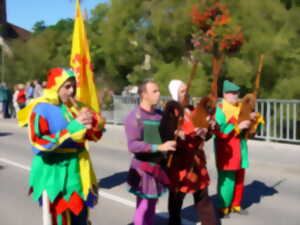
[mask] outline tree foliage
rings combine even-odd
[[[198,0],[162,0],[112,0],[108,3],[100,3],[92,10],[91,15],[86,23],[95,72],[98,84],[112,88],[119,93],[126,84],[137,84],[146,78],[151,77],[157,80],[161,84],[162,94],[167,94],[167,84],[170,80],[175,78],[187,80],[192,66],[189,59],[195,52],[191,43],[191,39],[194,29],[191,18],[192,7]],[[266,57],[262,75],[260,98],[300,98],[300,90],[297,86],[300,82],[300,15],[299,0],[259,0],[243,1],[221,0],[219,1],[228,6],[234,24],[241,25],[244,36],[244,43],[238,54],[226,58],[222,71],[221,80],[230,79],[243,87],[242,92],[247,93],[253,88],[255,75],[260,54],[264,53]],[[22,82],[32,79],[45,79],[46,70],[54,66],[69,66],[73,19],[60,20],[56,25],[45,27],[43,21],[38,21],[33,28],[35,35],[27,42],[13,41],[11,45],[15,56],[7,61],[7,81],[11,83]],[[191,95],[196,96],[202,96],[208,93],[211,79],[211,56],[207,54],[200,54],[201,63],[191,89]],[[200,0],[201,4],[211,4],[212,0]]]
[[[45,21],[41,20],[42,21],[38,21],[34,24],[32,29],[34,34],[39,34],[44,31],[47,27],[45,23]]]

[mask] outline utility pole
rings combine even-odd
[[[4,59],[5,61],[4,50],[4,44],[5,46],[4,40],[6,33],[6,25],[7,21],[6,8],[6,0],[0,0],[0,38],[1,56],[1,81],[4,82],[5,64]]]
[[[3,48],[2,47],[1,52],[2,57],[0,58],[2,58],[1,63],[2,61],[1,66],[1,74],[2,76],[1,81],[4,82],[5,76],[5,56]]]
[[[2,82],[4,81],[5,77],[5,55],[9,56],[10,57],[12,56],[12,52],[10,48],[4,40],[2,36],[0,34],[0,40],[1,56],[1,76]]]
[[[5,54],[7,54],[9,56],[13,55],[12,54],[10,49],[2,37],[1,35],[0,37],[0,41],[1,57],[1,81],[3,82],[5,78]]]

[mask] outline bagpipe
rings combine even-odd
[[[161,138],[163,142],[170,140],[174,140],[177,141],[179,136],[178,129],[181,125],[183,121],[185,108],[189,106],[189,93],[188,95],[191,85],[192,81],[196,73],[198,67],[199,61],[195,60],[193,63],[192,69],[187,84],[187,91],[182,104],[176,101],[168,101],[165,106],[162,118],[159,129]],[[175,153],[169,152],[167,158],[167,168],[170,168],[173,158],[173,154]]]
[[[162,141],[173,140],[177,141],[178,137],[178,128],[181,127],[184,118],[184,114],[185,108],[189,108],[189,92],[190,88],[198,67],[199,62],[195,59],[187,84],[187,92],[184,99],[182,104],[176,101],[170,101],[166,104],[160,126],[160,133]],[[211,90],[209,95],[202,98],[198,103],[196,107],[192,112],[190,116],[192,123],[194,128],[204,128],[209,129],[210,126],[209,121],[214,118],[215,111],[218,98],[218,81],[221,70],[224,60],[225,56],[222,54],[217,56],[215,55],[212,60],[213,66],[213,80],[211,86]],[[167,158],[167,167],[170,168],[173,159],[174,153],[170,151]]]
[[[214,56],[212,60],[213,66],[213,80],[211,84],[211,90],[209,95],[202,98],[201,98],[192,114],[191,118],[194,126],[198,128],[204,128],[208,129],[209,127],[209,122],[214,116],[216,110],[216,106],[218,98],[218,81],[221,70],[224,60],[225,55],[221,54],[222,55]]]
[[[264,60],[264,56],[263,53],[260,57],[259,62],[257,73],[256,72],[255,84],[253,92],[251,93],[246,94],[241,101],[241,107],[240,112],[238,118],[238,124],[246,120],[250,120],[251,122],[249,129],[246,130],[244,134],[246,138],[250,138],[252,136],[256,133],[256,127],[253,125],[257,122],[252,120],[251,121],[250,114],[253,112],[255,112],[256,102],[260,85],[261,76]]]

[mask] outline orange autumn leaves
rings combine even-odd
[[[211,7],[207,8],[204,12],[201,12],[198,5],[194,5],[192,11],[192,19],[194,23],[195,24],[205,31],[209,30],[210,29],[212,25],[222,25],[227,24],[229,23],[231,19],[228,12],[228,8],[222,5],[218,2],[214,2]]]
[[[192,11],[192,21],[196,28],[196,32],[192,35],[193,37],[192,41],[195,48],[201,50],[205,52],[211,53],[221,52],[229,54],[238,51],[243,43],[244,39],[244,35],[241,31],[241,27],[232,24],[232,20],[230,16],[229,11],[227,7],[218,2],[215,2],[205,10],[201,12],[199,5],[194,5]]]

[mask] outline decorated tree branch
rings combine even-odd
[[[226,57],[230,56],[239,51],[244,41],[244,37],[241,26],[239,26],[233,23],[227,7],[219,2],[210,4],[205,8],[200,3],[193,6],[192,13],[192,21],[194,25],[195,31],[192,35],[192,42],[197,56],[199,54],[210,54],[212,58],[212,71],[213,79],[211,85],[211,90],[209,95],[201,99],[197,105],[196,109],[193,114],[192,117],[193,122],[196,127],[201,127],[208,128],[208,117],[213,115],[215,111],[218,95],[218,80]]]

